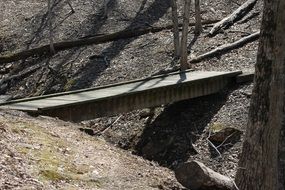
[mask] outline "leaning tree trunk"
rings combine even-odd
[[[185,70],[188,69],[187,56],[187,45],[188,29],[190,13],[190,10],[191,0],[185,0],[184,10],[183,21],[182,37],[181,40],[181,52],[180,50],[181,55],[180,64],[181,70]]]
[[[249,116],[248,124],[242,153],[236,178],[236,182],[240,190],[285,190],[285,23],[285,0],[264,0],[264,12],[261,33],[260,44],[257,57],[256,72],[255,82]]]

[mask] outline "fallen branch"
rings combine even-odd
[[[117,117],[115,121],[108,125],[103,129],[99,131],[97,131],[93,134],[99,135],[102,135],[103,134],[109,129],[113,127],[113,125],[117,123],[122,116],[123,115],[121,115]]]
[[[151,27],[131,29],[125,30],[118,32],[97,36],[80,39],[68,41],[58,42],[53,44],[55,52],[57,52],[69,49],[76,47],[80,47],[90,45],[100,44],[118,40],[123,39],[125,39],[135,37],[149,33],[154,33],[162,31],[162,30],[171,29],[173,28],[173,24],[168,25],[159,27]],[[0,64],[12,62],[20,60],[26,59],[33,56],[49,55],[53,52],[50,51],[50,45],[45,45],[40,47],[39,47],[9,55],[0,56]],[[201,23],[205,24],[211,24],[217,22],[217,20],[208,20]],[[194,23],[189,23],[190,26],[194,26],[196,24]],[[183,26],[179,23],[179,27]]]
[[[190,63],[196,63],[201,61],[205,59],[211,58],[234,49],[241,47],[246,44],[254,41],[258,39],[259,39],[260,33],[259,31],[252,34],[242,38],[239,40],[229,44],[225,44],[218,47],[212,50],[211,51],[204,54],[198,56],[190,60]]]
[[[4,83],[8,82],[8,81],[17,79],[17,80],[35,71],[41,67],[41,65],[35,65],[35,66],[28,68],[28,69],[21,72],[15,75],[10,76],[6,78],[1,79],[0,81],[0,85],[2,85]]]
[[[23,78],[28,75],[34,72],[40,68],[41,68],[41,65],[37,65],[33,66],[15,75],[10,76],[2,79],[0,81],[0,92],[2,92],[6,90],[7,87],[8,89],[8,85],[4,86],[1,86],[5,83],[7,83],[11,81],[12,80],[21,80],[19,79]]]
[[[225,176],[218,173],[207,167],[202,163],[197,161],[191,161],[181,164],[175,171],[175,175],[178,181],[184,186],[192,190],[197,190],[201,189],[206,190],[235,190],[237,189],[235,184],[233,180],[228,177]]]
[[[219,30],[223,28],[227,28],[234,24],[235,22],[239,20],[247,14],[253,8],[257,1],[258,0],[248,0],[243,4],[236,10],[231,14],[214,25],[212,29],[210,31],[208,35],[210,36],[214,36]]]
[[[241,24],[245,23],[254,18],[260,14],[260,11],[255,11],[251,12],[241,20],[237,23],[239,24]]]
[[[207,140],[207,142],[213,147],[211,148],[215,148],[214,149],[219,155],[219,157],[223,157],[222,156],[220,152],[216,146],[210,141],[212,140],[209,140],[209,139],[211,135],[211,131],[209,131],[209,134],[206,140]]]

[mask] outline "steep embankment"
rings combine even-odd
[[[0,117],[0,189],[143,189],[180,189],[176,182],[172,173],[169,169],[162,168],[151,162],[142,159],[118,148],[111,146],[103,140],[89,136],[79,131],[77,125],[50,118],[41,117],[33,118],[19,112],[1,112]]]

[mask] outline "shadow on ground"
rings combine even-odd
[[[164,111],[151,122],[145,125],[145,129],[142,134],[139,141],[136,146],[136,153],[141,156],[147,159],[157,161],[160,165],[172,168],[178,164],[187,160],[189,156],[197,154],[193,144],[203,132],[204,129],[214,116],[224,104],[227,98],[228,93],[219,93],[213,95],[177,102],[165,107]]]
[[[34,63],[39,61],[43,66],[40,70],[35,71],[33,79],[27,79],[35,85],[35,89],[29,88],[28,94],[33,95],[44,94],[48,94],[56,92],[86,88],[91,86],[95,82],[102,72],[106,70],[109,66],[110,61],[120,54],[121,51],[130,43],[137,38],[131,38],[129,39],[116,41],[105,47],[98,55],[92,56],[92,51],[85,47],[81,48],[74,48],[64,52],[61,52],[41,62],[45,57],[29,59],[25,60],[25,65],[29,65],[32,61]],[[170,0],[163,1],[155,0],[150,6],[146,7],[146,1],[142,0],[140,8],[137,12],[135,17],[131,19],[126,29],[133,29],[139,27],[143,27],[146,25],[151,25],[158,21],[164,15],[170,7]],[[100,28],[105,25],[108,18],[103,16],[104,7],[101,7],[98,12],[91,13],[85,21],[78,26],[74,26],[75,28],[79,27],[81,29],[79,34],[77,30],[69,32],[68,36],[70,38],[77,38],[81,36],[96,35]],[[32,18],[30,29],[31,33],[26,42],[26,49],[36,45],[46,37],[47,25],[47,14],[46,10],[43,10]],[[52,7],[52,8],[55,13],[54,17],[61,13],[64,6],[68,6],[61,0],[56,0]],[[111,0],[108,5],[108,12],[116,10],[117,0]],[[62,19],[59,21],[63,22],[71,15],[60,15]],[[61,23],[55,23],[54,30],[60,27]],[[48,79],[41,79],[42,73],[46,73],[50,76],[43,76]],[[79,68],[73,67],[74,63],[81,63]],[[54,73],[55,73],[60,80],[54,80]],[[12,86],[23,86],[20,80],[18,85],[16,84]],[[18,97],[24,97],[27,96],[24,92]],[[44,84],[43,80],[50,81]],[[27,67],[22,70],[30,69]],[[91,59],[91,57],[96,57],[95,59]],[[33,93],[30,91],[39,91]],[[71,83],[68,79],[72,79]],[[36,82],[34,78],[37,78]]]
[[[95,56],[100,58],[101,56],[101,59],[89,60],[85,67],[78,71],[76,74],[80,76],[75,85],[72,89],[85,88],[91,86],[92,82],[96,81],[101,72],[108,68],[108,63],[118,55],[119,55],[122,50],[129,44],[139,37],[129,38],[130,39],[119,40],[114,42],[108,47],[102,50],[100,54]],[[156,22],[165,14],[170,7],[170,0],[162,1],[156,0],[144,11],[142,11],[144,7],[145,1],[143,1],[141,7],[127,28],[124,28],[127,30],[154,24]],[[104,60],[102,58],[105,58],[106,63],[104,65]]]

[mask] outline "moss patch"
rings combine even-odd
[[[213,123],[209,128],[209,129],[211,133],[215,133],[220,131],[228,127],[221,123],[216,122],[218,123]]]
[[[26,138],[29,139],[29,144],[19,143],[16,148],[20,153],[24,154],[28,157],[35,162],[36,170],[34,171],[34,175],[37,176],[40,181],[44,182],[64,180],[71,181],[82,181],[85,185],[89,186],[93,186],[100,187],[101,185],[100,180],[92,178],[91,173],[89,166],[85,165],[77,165],[74,162],[74,154],[72,150],[75,147],[69,147],[72,146],[62,139],[53,135],[48,131],[44,128],[28,123],[14,123],[11,130],[17,133],[24,133]]]

